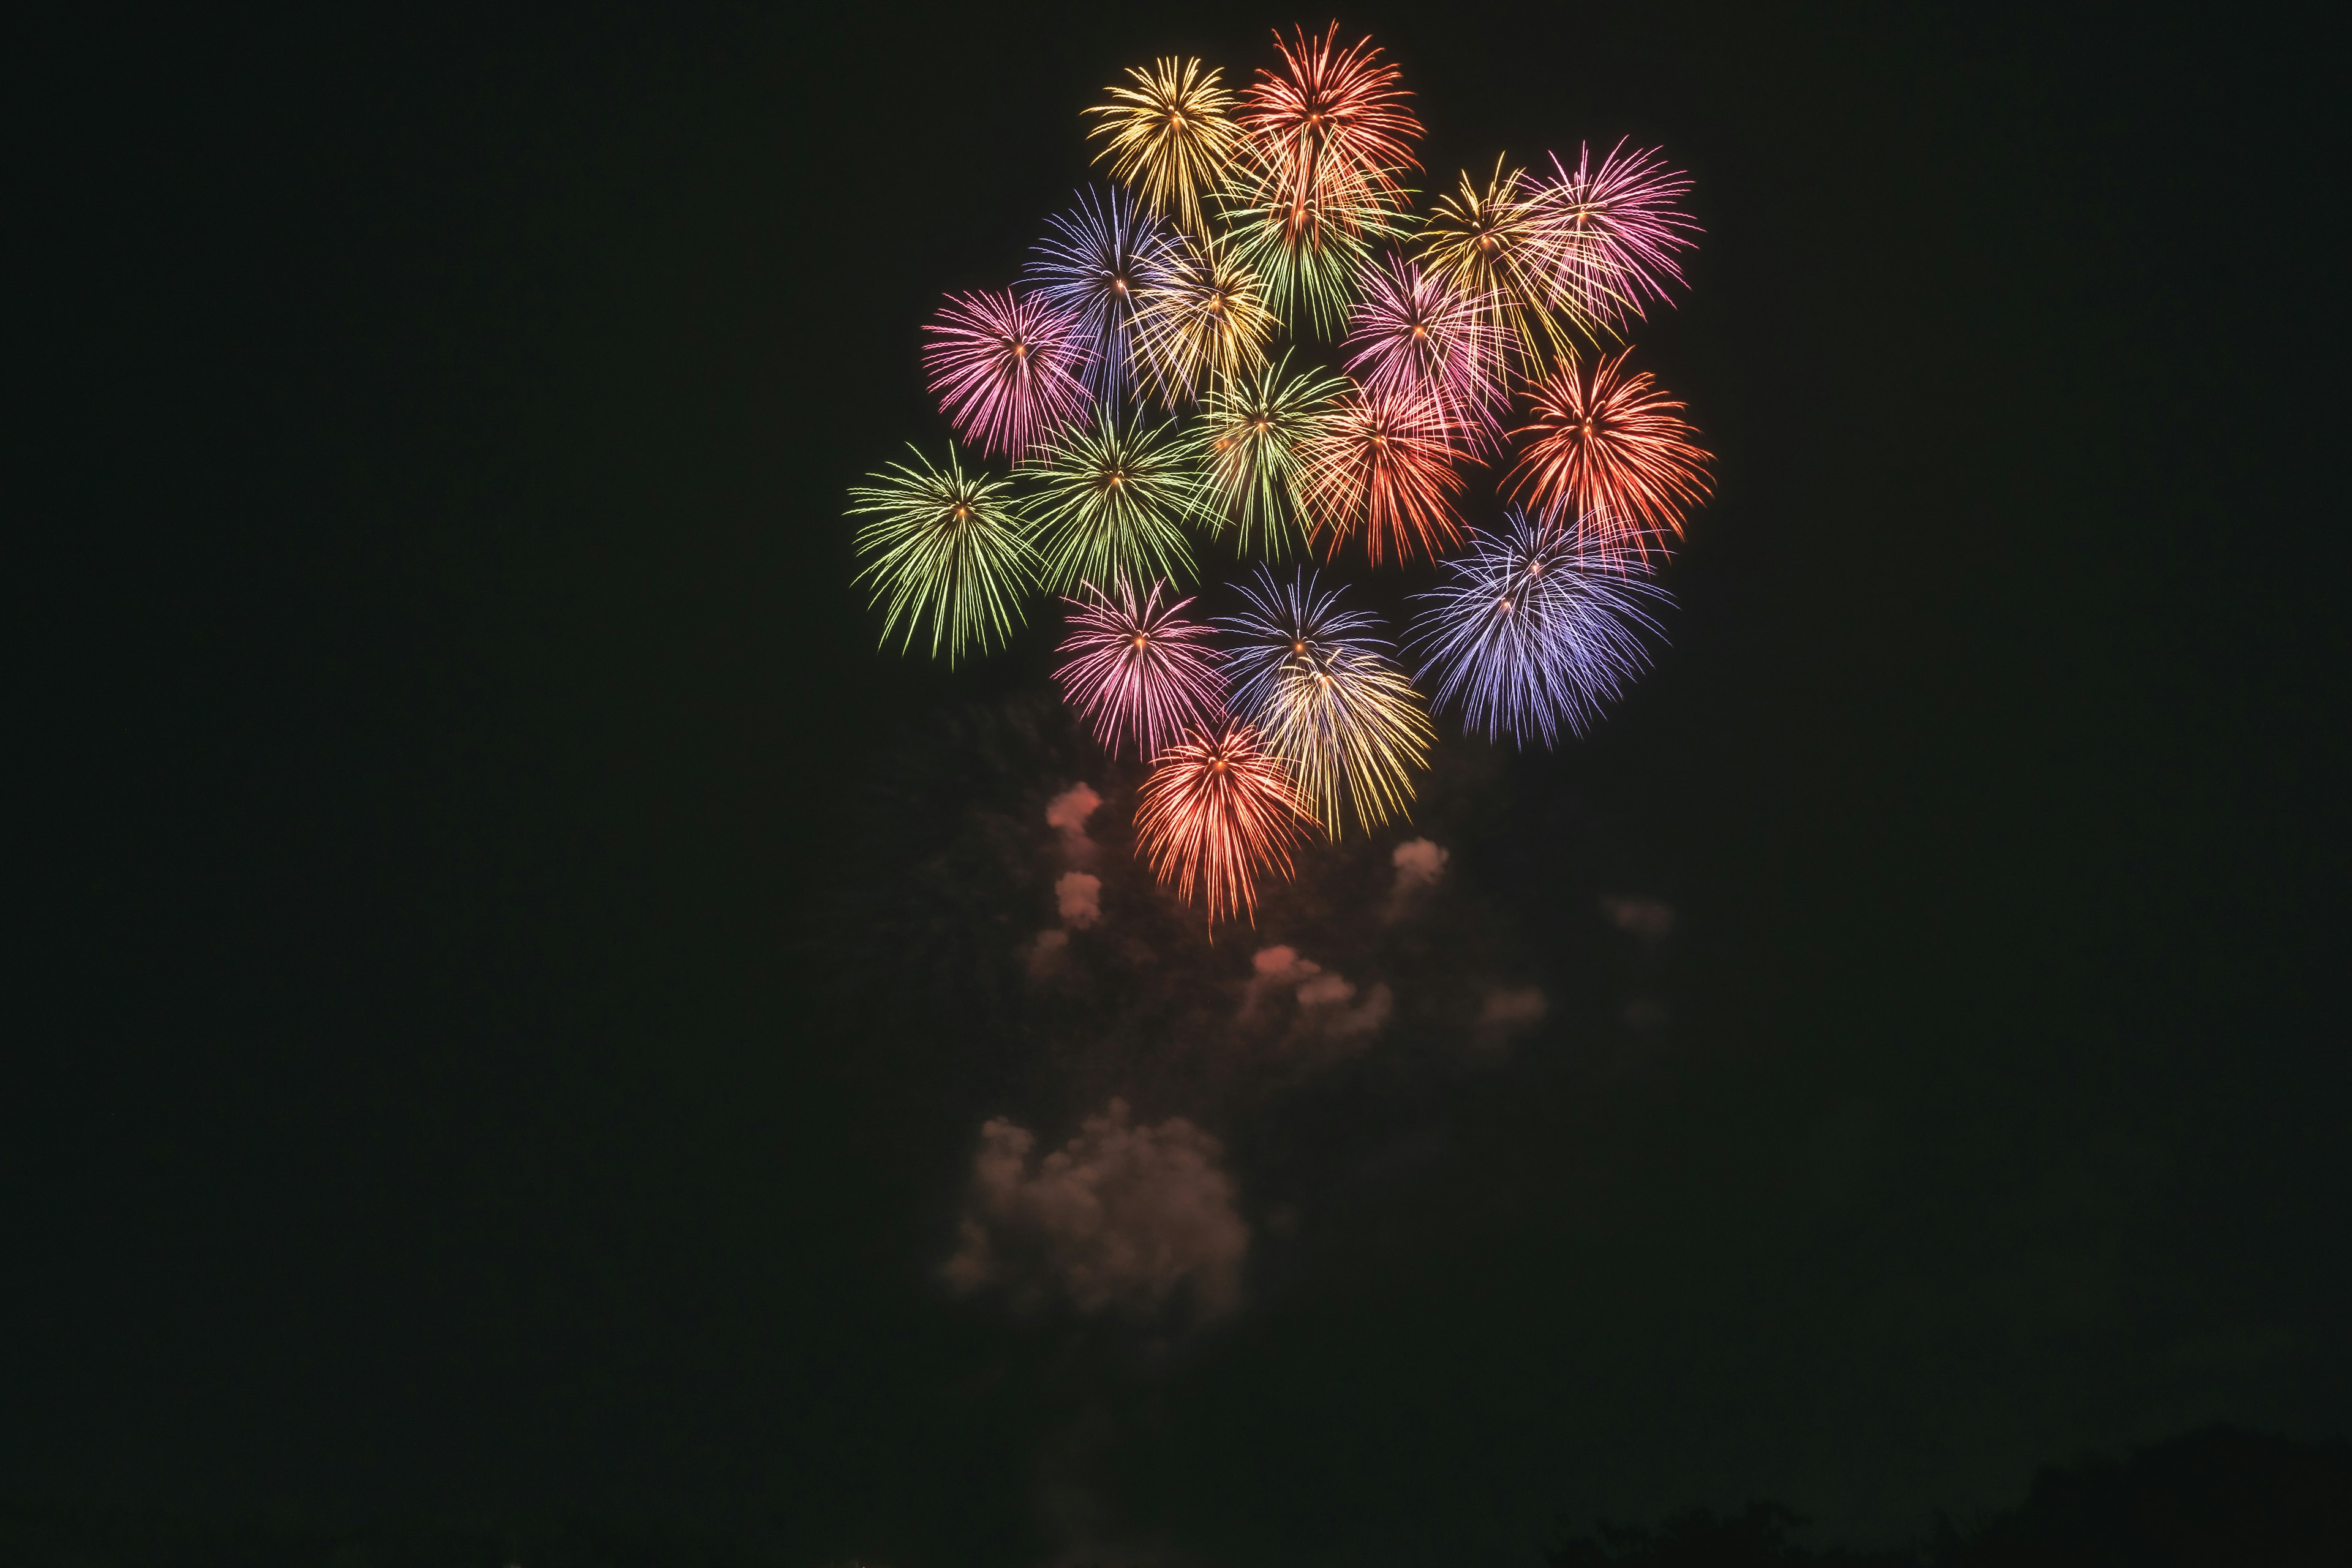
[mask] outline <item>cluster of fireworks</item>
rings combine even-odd
[[[1340,48],[1336,24],[1323,37],[1275,38],[1279,62],[1236,95],[1198,60],[1161,59],[1091,110],[1115,185],[1079,191],[1011,289],[950,296],[925,330],[929,387],[963,441],[1011,467],[1008,479],[921,456],[851,491],[886,640],[920,636],[950,658],[1009,639],[1034,590],[1061,594],[1069,610],[1063,693],[1114,754],[1130,745],[1152,767],[1138,808],[1139,842],[1161,879],[1217,919],[1254,910],[1256,877],[1281,871],[1307,831],[1375,826],[1405,810],[1434,736],[1423,699],[1371,614],[1349,608],[1304,565],[1285,580],[1262,564],[1213,633],[1174,585],[1198,578],[1190,533],[1232,531],[1243,554],[1336,559],[1360,542],[1368,563],[1433,559],[1440,571],[1407,638],[1441,707],[1457,706],[1468,729],[1519,743],[1584,731],[1646,663],[1656,563],[1709,489],[1708,460],[1676,402],[1628,365],[1630,329],[1683,282],[1678,258],[1699,230],[1678,205],[1690,184],[1654,152],[1617,149],[1531,174],[1504,161],[1417,216],[1406,185],[1422,132],[1396,70],[1367,39]],[[1501,468],[1502,527],[1471,528],[1456,510],[1471,468]],[[1337,343],[1337,370],[1306,363],[1309,337]]]

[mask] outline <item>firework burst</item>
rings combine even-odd
[[[1304,543],[1302,491],[1305,453],[1326,422],[1334,399],[1348,387],[1344,380],[1312,369],[1290,375],[1286,355],[1282,364],[1264,366],[1253,378],[1219,383],[1204,402],[1202,419],[1190,440],[1203,479],[1198,494],[1199,510],[1215,531],[1231,523],[1238,528],[1240,548],[1279,556],[1294,541]]]
[[[1310,534],[1328,535],[1326,555],[1333,555],[1360,528],[1371,564],[1378,565],[1389,550],[1402,562],[1416,548],[1427,555],[1458,540],[1460,525],[1450,499],[1465,482],[1454,465],[1464,454],[1445,423],[1426,400],[1410,395],[1356,388],[1339,396],[1306,448],[1302,487]]]
[[[1042,300],[1009,290],[950,296],[923,331],[930,336],[923,355],[929,387],[959,434],[980,447],[984,456],[1000,453],[1017,463],[1053,429],[1083,417],[1088,408],[1086,390],[1076,372],[1082,366],[1083,351],[1076,338],[1074,319]]]
[[[1372,241],[1404,234],[1409,197],[1398,176],[1419,166],[1411,148],[1423,128],[1406,106],[1399,73],[1366,38],[1342,51],[1336,47],[1337,24],[1318,42],[1298,32],[1295,47],[1276,36],[1282,70],[1260,70],[1236,117],[1244,132],[1223,201],[1224,216],[1245,262],[1266,279],[1271,308],[1286,317],[1303,306],[1318,331],[1335,331]]]
[[[1044,447],[1033,472],[1038,488],[1035,504],[1045,584],[1058,591],[1083,582],[1150,581],[1194,574],[1191,547],[1176,521],[1197,508],[1198,478],[1183,444],[1170,438],[1169,429],[1126,422],[1107,414],[1093,426],[1066,428]]]
[[[1164,584],[1155,584],[1139,602],[1131,584],[1121,580],[1110,594],[1086,584],[1079,597],[1068,599],[1070,634],[1056,651],[1074,656],[1055,672],[1066,700],[1090,725],[1100,742],[1115,756],[1129,738],[1146,762],[1157,755],[1187,727],[1214,726],[1223,719],[1224,693],[1214,650],[1205,646],[1209,626],[1182,617],[1190,597],[1162,607],[1160,602]]]
[[[1097,159],[1110,158],[1112,176],[1135,190],[1147,207],[1171,219],[1183,233],[1200,237],[1207,234],[1201,197],[1219,185],[1242,132],[1231,117],[1233,95],[1220,87],[1221,71],[1194,59],[1157,59],[1150,69],[1127,68],[1135,87],[1112,86],[1105,89],[1111,101],[1086,111],[1104,118],[1087,134],[1109,139]]]
[[[984,652],[992,639],[1004,643],[1023,618],[1020,601],[1039,578],[1039,560],[1031,543],[1032,526],[1009,491],[1011,481],[962,471],[951,444],[946,467],[934,468],[916,451],[916,466],[890,465],[870,486],[852,488],[850,515],[871,514],[856,537],[859,553],[873,557],[858,576],[875,582],[874,604],[887,604],[882,640],[886,644],[903,619],[902,650],[912,644],[919,623],[929,621],[934,658],[945,647],[951,664],[970,644]]]
[[[1236,636],[1227,661],[1234,679],[1233,706],[1258,729],[1267,747],[1289,770],[1308,809],[1336,838],[1343,799],[1365,831],[1405,812],[1413,795],[1412,773],[1425,768],[1433,733],[1418,693],[1374,634],[1378,622],[1368,613],[1340,609],[1339,589],[1318,594],[1314,574],[1301,571],[1286,586],[1261,566],[1255,586],[1243,585],[1245,611],[1221,623]]]
[[[1678,205],[1693,187],[1688,176],[1669,167],[1655,149],[1627,153],[1622,140],[1595,169],[1585,146],[1572,173],[1553,154],[1554,177],[1539,184],[1532,201],[1538,247],[1544,258],[1554,301],[1562,309],[1621,330],[1627,317],[1642,317],[1648,302],[1668,303],[1667,285],[1684,283],[1676,253],[1695,247],[1699,226]]]
[[[1168,283],[1178,243],[1160,217],[1139,209],[1126,190],[1115,186],[1105,192],[1080,190],[1076,207],[1048,221],[1053,236],[1036,247],[1025,275],[1035,293],[1055,310],[1070,317],[1086,357],[1079,374],[1088,391],[1106,405],[1115,405],[1132,387],[1138,322],[1146,292]]]
[[[1685,406],[1656,387],[1648,373],[1625,374],[1628,349],[1597,363],[1589,373],[1573,358],[1532,390],[1532,423],[1512,433],[1533,437],[1510,473],[1511,494],[1527,496],[1546,515],[1578,518],[1580,534],[1646,556],[1652,538],[1681,534],[1685,510],[1708,496],[1710,454],[1692,443],[1697,430],[1674,412]]]
[[[1262,749],[1250,726],[1228,721],[1190,731],[1162,752],[1140,792],[1136,823],[1139,842],[1163,884],[1173,884],[1181,899],[1190,903],[1198,890],[1203,897],[1210,922],[1245,914],[1254,921],[1255,880],[1264,872],[1292,873],[1291,851],[1308,820],[1279,763]]]
[[[1449,439],[1472,451],[1498,446],[1507,368],[1494,297],[1462,295],[1411,262],[1392,255],[1363,278],[1361,300],[1350,312],[1351,330],[1342,347],[1353,351],[1345,366],[1361,383],[1367,397],[1420,401],[1434,411]]]
[[[1580,531],[1535,522],[1516,509],[1507,515],[1505,531],[1476,535],[1464,556],[1443,563],[1444,578],[1433,591],[1417,597],[1427,606],[1415,622],[1414,641],[1426,652],[1423,677],[1435,676],[1437,706],[1459,700],[1466,729],[1523,745],[1535,737],[1551,746],[1560,727],[1582,736],[1649,661],[1642,635],[1661,630],[1644,608],[1665,601],[1664,592],[1616,552],[1591,543]]]
[[[1474,184],[1467,172],[1462,174],[1458,195],[1438,198],[1418,238],[1424,270],[1465,298],[1487,301],[1497,342],[1518,367],[1531,374],[1538,373],[1538,333],[1558,353],[1570,352],[1572,330],[1592,337],[1591,320],[1559,310],[1547,250],[1540,245],[1530,186],[1522,170],[1506,167],[1498,155],[1494,175],[1483,188]]]
[[[1236,261],[1229,247],[1212,242],[1200,247],[1177,244],[1162,280],[1146,292],[1137,323],[1146,367],[1163,401],[1171,408],[1196,396],[1204,385],[1249,374],[1265,366],[1265,342],[1279,323],[1263,304],[1263,291],[1257,276]]]

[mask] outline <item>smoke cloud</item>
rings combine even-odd
[[[1491,1043],[1497,1043],[1538,1024],[1549,1011],[1548,998],[1540,989],[1529,986],[1511,988],[1498,987],[1486,992],[1475,1023],[1479,1035]]]
[[[1041,979],[1059,969],[1067,953],[1068,935],[1066,931],[1056,928],[1039,931],[1032,941],[1021,949],[1021,955],[1026,970],[1033,979]]]
[[[1671,905],[1659,899],[1644,897],[1604,897],[1601,901],[1602,909],[1619,929],[1652,943],[1662,941],[1670,934],[1675,922],[1675,912]]]
[[[1290,989],[1297,1004],[1291,1031],[1293,1038],[1347,1043],[1366,1040],[1380,1030],[1393,1011],[1393,995],[1388,984],[1376,983],[1360,1004],[1353,1005],[1359,988],[1342,976],[1304,958],[1286,944],[1262,949],[1253,959],[1253,975],[1245,987],[1239,1020],[1247,1024],[1272,1016],[1266,1003],[1275,993]]]
[[[1100,918],[1101,879],[1090,873],[1073,871],[1062,875],[1056,881],[1055,891],[1059,915],[1068,927],[1084,930],[1094,925]]]
[[[1100,795],[1089,785],[1080,783],[1054,796],[1047,804],[1045,820],[1062,837],[1066,849],[1079,846],[1090,853],[1093,847],[1087,834],[1087,822],[1102,803]]]
[[[1400,843],[1391,853],[1396,877],[1383,917],[1391,922],[1403,917],[1416,902],[1442,879],[1450,856],[1447,850],[1427,838],[1417,838]]]
[[[1004,1118],[983,1124],[957,1248],[942,1273],[959,1294],[997,1286],[1024,1307],[1058,1298],[1086,1314],[1115,1308],[1139,1315],[1154,1314],[1183,1293],[1201,1320],[1224,1315],[1238,1307],[1250,1229],[1234,1210],[1235,1184],[1222,1168],[1219,1141],[1181,1117],[1152,1126],[1132,1126],[1128,1104],[1115,1098],[1063,1148],[1033,1162],[1036,1137]]]

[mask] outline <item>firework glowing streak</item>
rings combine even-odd
[[[1291,848],[1302,836],[1306,815],[1280,764],[1262,749],[1249,726],[1227,721],[1214,728],[1192,731],[1163,752],[1141,790],[1136,821],[1139,842],[1163,884],[1173,883],[1181,899],[1191,903],[1197,890],[1204,897],[1209,921],[1247,914],[1254,921],[1255,880],[1263,871],[1292,874]]]
[[[1074,320],[1076,340],[1087,354],[1080,374],[1088,391],[1106,405],[1115,405],[1131,387],[1137,321],[1145,293],[1168,282],[1178,243],[1160,217],[1138,209],[1127,192],[1115,186],[1106,193],[1080,190],[1076,207],[1048,221],[1054,236],[1037,246],[1025,275],[1037,295]]]
[[[1384,267],[1369,270],[1362,282],[1362,300],[1350,313],[1351,330],[1343,346],[1353,351],[1345,366],[1361,383],[1367,396],[1423,401],[1433,410],[1450,437],[1471,450],[1500,447],[1499,412],[1505,402],[1505,347],[1496,323],[1496,300],[1459,294],[1413,264],[1391,255]]]
[[[1215,727],[1223,718],[1224,686],[1215,668],[1215,650],[1202,645],[1210,626],[1181,616],[1191,598],[1162,607],[1159,603],[1164,584],[1155,584],[1139,604],[1132,586],[1122,580],[1109,595],[1087,584],[1079,598],[1068,599],[1070,634],[1056,651],[1075,655],[1055,672],[1066,700],[1091,726],[1099,742],[1115,756],[1130,738],[1145,761],[1154,758],[1187,727]]]
[[[1157,59],[1150,71],[1129,67],[1126,74],[1137,84],[1134,88],[1114,86],[1105,89],[1112,101],[1086,110],[1106,118],[1087,134],[1110,138],[1097,159],[1110,158],[1112,176],[1136,191],[1146,206],[1174,222],[1183,233],[1200,238],[1207,234],[1201,196],[1219,185],[1241,132],[1229,112],[1234,98],[1219,86],[1221,72],[1213,67],[1204,72],[1199,59]]]
[[[1259,279],[1235,260],[1227,247],[1213,244],[1199,249],[1181,243],[1175,247],[1163,280],[1146,291],[1137,324],[1148,372],[1168,407],[1194,398],[1204,384],[1253,374],[1265,364],[1265,343],[1279,322],[1264,306]]]
[[[1333,400],[1348,386],[1345,381],[1311,369],[1286,378],[1286,357],[1283,364],[1263,367],[1253,380],[1220,383],[1204,403],[1202,420],[1190,439],[1203,479],[1198,493],[1198,511],[1218,531],[1229,521],[1238,527],[1240,549],[1279,556],[1295,539],[1303,544],[1301,480],[1304,450],[1320,431]]]
[[[1507,169],[1498,156],[1494,175],[1482,190],[1464,172],[1458,196],[1439,197],[1418,239],[1424,270],[1463,296],[1490,301],[1493,325],[1502,348],[1530,375],[1538,372],[1537,334],[1540,332],[1556,353],[1568,352],[1573,340],[1563,325],[1594,338],[1591,318],[1556,309],[1551,268],[1538,241],[1528,179],[1519,169]]]
[[[1073,370],[1083,364],[1073,318],[1036,299],[1006,290],[950,296],[923,331],[930,336],[923,355],[929,386],[960,435],[980,446],[983,455],[1003,454],[1017,463],[1053,429],[1083,417],[1088,408],[1086,389]]]
[[[1402,209],[1410,198],[1396,174],[1419,166],[1411,146],[1423,129],[1407,107],[1398,68],[1379,62],[1380,50],[1364,38],[1344,51],[1336,49],[1337,22],[1318,43],[1297,29],[1295,48],[1276,34],[1283,71],[1259,70],[1236,119],[1246,134],[1243,153],[1265,195],[1297,212],[1377,207]]]
[[[1236,118],[1244,132],[1221,205],[1244,261],[1265,279],[1269,305],[1286,318],[1303,306],[1319,331],[1335,330],[1373,240],[1402,236],[1409,196],[1397,176],[1418,166],[1411,148],[1423,128],[1406,107],[1396,68],[1381,63],[1368,39],[1337,51],[1335,25],[1321,41],[1312,44],[1300,30],[1295,48],[1276,36],[1283,72],[1260,71]]]
[[[1654,149],[1627,153],[1622,141],[1594,170],[1586,146],[1572,174],[1553,155],[1554,178],[1539,184],[1532,202],[1538,246],[1550,279],[1553,300],[1560,308],[1620,329],[1627,316],[1641,317],[1648,301],[1668,302],[1667,285],[1685,282],[1675,253],[1695,247],[1699,227],[1677,205],[1693,188],[1689,177],[1670,168]]]
[[[1534,437],[1510,472],[1511,494],[1528,496],[1542,513],[1579,518],[1579,531],[1590,539],[1646,555],[1652,537],[1681,533],[1685,509],[1706,500],[1711,486],[1706,466],[1712,456],[1688,439],[1698,432],[1674,412],[1685,406],[1655,387],[1648,373],[1624,374],[1629,349],[1599,362],[1588,374],[1573,358],[1531,390],[1532,423],[1512,433]]]
[[[1580,542],[1579,531],[1534,523],[1516,509],[1507,515],[1507,531],[1476,536],[1465,555],[1444,563],[1444,581],[1420,599],[1428,606],[1415,621],[1414,639],[1427,653],[1423,676],[1436,676],[1436,705],[1460,700],[1465,727],[1494,740],[1506,733],[1520,746],[1536,737],[1550,747],[1561,727],[1580,737],[1649,661],[1641,634],[1661,630],[1643,606],[1666,600],[1665,593],[1613,551]]]
[[[1169,438],[1168,431],[1120,421],[1107,413],[1095,426],[1067,428],[1048,443],[1034,468],[1045,585],[1059,591],[1083,582],[1150,581],[1193,574],[1192,552],[1176,521],[1197,508],[1200,481],[1184,444]]]
[[[1431,404],[1420,397],[1359,388],[1340,395],[1305,449],[1302,488],[1310,534],[1328,534],[1325,553],[1332,556],[1360,527],[1370,563],[1377,566],[1391,549],[1402,562],[1415,549],[1434,556],[1440,541],[1449,545],[1459,539],[1460,525],[1449,499],[1465,482],[1453,463],[1465,455]]]
[[[1318,594],[1314,576],[1302,571],[1286,586],[1261,566],[1256,585],[1241,588],[1247,610],[1221,623],[1237,636],[1227,660],[1236,680],[1232,706],[1258,727],[1267,748],[1288,767],[1303,801],[1333,837],[1338,835],[1342,796],[1366,831],[1405,811],[1413,793],[1410,773],[1425,766],[1434,736],[1417,691],[1371,633],[1378,624],[1371,615],[1339,609],[1338,590]]]
[[[917,452],[916,466],[892,465],[869,487],[853,487],[851,515],[872,514],[856,537],[859,553],[875,557],[858,575],[876,582],[874,603],[887,603],[882,641],[887,643],[902,618],[907,626],[901,650],[912,645],[919,621],[929,621],[933,658],[945,647],[951,664],[970,644],[985,652],[992,637],[1004,643],[1023,618],[1019,601],[1039,578],[1039,560],[1030,542],[1032,527],[1008,492],[1011,481],[962,472],[951,445],[946,468],[934,468]]]

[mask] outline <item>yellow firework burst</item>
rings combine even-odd
[[[1112,101],[1086,110],[1105,117],[1088,134],[1109,139],[1096,159],[1110,158],[1113,176],[1132,188],[1146,205],[1168,217],[1188,235],[1201,237],[1207,231],[1201,203],[1202,194],[1218,188],[1241,132],[1229,114],[1234,96],[1219,87],[1220,71],[1195,59],[1157,59],[1150,70],[1130,67],[1127,73],[1136,85],[1105,89]]]
[[[1223,246],[1213,242],[1200,247],[1183,247],[1163,279],[1142,295],[1138,324],[1149,374],[1169,407],[1201,395],[1212,382],[1227,382],[1255,374],[1265,364],[1265,344],[1278,323],[1264,305],[1259,279]]]
[[[1597,342],[1595,321],[1553,287],[1532,186],[1521,170],[1505,167],[1499,155],[1492,178],[1481,188],[1465,170],[1461,175],[1458,195],[1438,198],[1419,239],[1423,263],[1432,274],[1468,299],[1486,300],[1504,347],[1532,374],[1538,373],[1538,332],[1557,354],[1574,353],[1574,334]]]
[[[1413,795],[1412,773],[1426,768],[1434,733],[1419,691],[1382,648],[1371,614],[1341,608],[1339,590],[1320,591],[1316,577],[1302,570],[1285,584],[1262,566],[1254,583],[1239,584],[1245,610],[1222,622],[1234,637],[1225,666],[1234,682],[1232,708],[1255,725],[1267,750],[1286,766],[1307,811],[1336,838],[1343,796],[1366,831],[1406,811]]]

